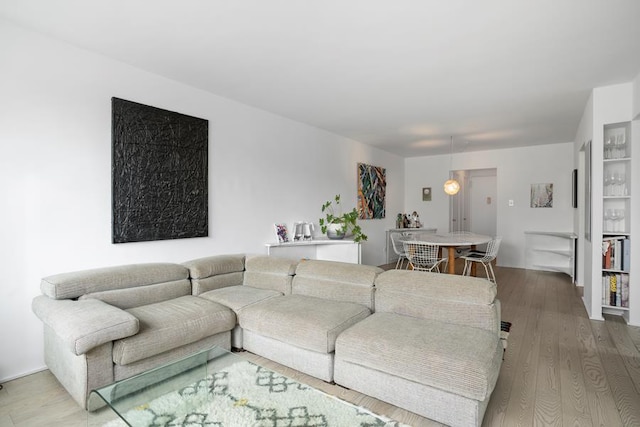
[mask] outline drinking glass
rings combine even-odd
[[[609,231],[615,232],[617,231],[616,224],[617,226],[618,217],[618,213],[616,209],[611,209],[610,212],[609,218],[611,223],[611,227]]]
[[[626,137],[624,132],[618,135],[617,135],[615,144],[617,153],[616,158],[625,158],[626,156]]]
[[[614,143],[615,138],[612,138],[611,136],[607,138],[606,139],[604,143],[604,157],[605,159],[609,159],[611,158],[612,150]]]
[[[605,232],[611,231],[610,220],[611,222],[612,213],[612,209],[606,209],[603,216],[604,222],[603,227]]]
[[[616,218],[619,223],[620,224],[616,227],[616,231],[623,232],[626,230],[626,226],[624,222],[625,214],[625,210],[623,209],[617,209],[615,210],[616,214]]]
[[[609,174],[609,178],[610,186],[609,195],[614,196],[616,195],[616,186],[618,178],[618,173],[616,172],[610,171]]]
[[[617,174],[616,181],[617,186],[618,188],[618,193],[615,195],[621,196],[625,196],[626,194],[626,177],[624,172]]]

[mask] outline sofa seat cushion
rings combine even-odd
[[[371,312],[366,306],[358,304],[345,302],[339,302],[301,295],[287,295],[260,302],[247,307],[239,312],[239,323],[242,328],[264,336],[302,348],[322,353],[332,353],[335,349],[335,341],[337,336],[346,329],[369,316]]]
[[[232,330],[236,323],[235,313],[229,308],[211,301],[189,295],[175,299],[133,308],[126,311],[138,319],[140,327],[138,334],[114,342],[113,353],[113,362],[119,365],[124,365],[145,359],[219,333]]]
[[[237,313],[242,309],[258,302],[283,295],[282,293],[272,290],[260,289],[244,285],[240,285],[212,290],[199,295],[199,297],[221,304],[230,308]]]
[[[498,335],[485,330],[466,326],[448,324],[389,313],[376,313],[350,328],[338,337],[336,344],[336,358],[358,365],[388,373],[402,378],[469,398],[482,401],[491,394],[497,380],[502,360],[502,349]]]

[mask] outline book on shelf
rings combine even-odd
[[[629,275],[627,274],[621,274],[621,307],[629,308]]]
[[[609,274],[609,290],[610,292],[609,305],[614,306],[616,306],[617,284],[617,278],[615,274],[611,274],[610,276]]]
[[[616,307],[628,308],[629,290],[629,275],[625,273],[604,273],[602,276],[602,304],[607,306]]]
[[[628,272],[630,261],[630,240],[624,236],[603,237],[602,246],[602,268],[608,270],[615,270]]]
[[[621,269],[626,272],[628,272],[630,268],[630,239],[626,239],[622,240],[622,267]]]

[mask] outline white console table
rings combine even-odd
[[[575,266],[576,234],[569,232],[525,231],[526,241],[526,250],[525,254],[526,268],[528,269],[563,272],[568,275],[575,281]]]
[[[361,247],[360,243],[349,239],[333,240],[326,238],[319,238],[315,240],[280,243],[269,243],[265,244],[268,256],[295,259],[314,259],[345,262],[359,264],[361,263]]]

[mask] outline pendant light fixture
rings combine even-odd
[[[449,179],[444,184],[444,190],[446,194],[450,195],[454,195],[458,193],[460,189],[460,184],[453,177],[452,165],[453,147],[453,139],[451,135],[451,145],[450,166]]]

